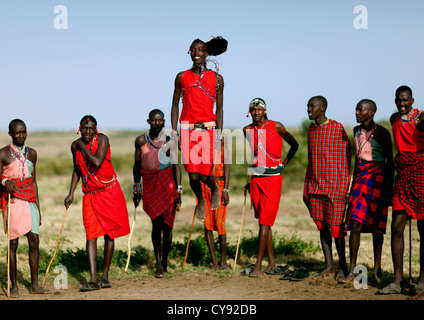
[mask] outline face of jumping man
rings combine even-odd
[[[207,51],[206,50],[205,44],[200,42],[198,43],[194,43],[190,48],[190,55],[193,62],[193,63],[197,63],[204,62],[206,59],[208,55]]]
[[[403,91],[399,92],[395,99],[395,103],[400,114],[403,115],[407,114],[412,110],[412,106],[414,102],[414,100],[411,96],[410,92],[408,91]]]
[[[12,131],[8,133],[11,136],[13,144],[19,147],[23,147],[25,143],[27,136],[27,132],[26,125],[22,123],[17,123],[12,127]]]
[[[154,113],[151,118],[147,121],[150,125],[150,130],[156,132],[160,132],[164,126],[165,125],[165,121],[161,113],[157,112],[158,113]]]
[[[90,142],[93,139],[97,132],[96,125],[94,121],[91,120],[81,125],[81,130],[80,128],[81,136],[82,140],[86,143]]]
[[[321,116],[325,111],[325,109],[321,101],[320,100],[315,98],[308,101],[307,107],[307,111],[309,119],[311,120],[315,120]]]
[[[363,124],[370,121],[372,118],[373,120],[374,113],[368,104],[364,102],[359,102],[355,110],[356,121],[361,124]]]

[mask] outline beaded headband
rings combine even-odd
[[[266,104],[264,100],[260,98],[256,98],[252,100],[249,105],[249,110],[246,116],[247,117],[248,117],[250,113],[250,109],[255,106],[257,106],[262,107],[266,112],[267,108]]]

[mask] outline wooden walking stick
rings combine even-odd
[[[194,225],[196,214],[196,208],[195,206],[193,217],[191,228],[187,244],[185,256],[183,264],[183,268],[185,268],[185,266],[188,254],[189,246],[190,241]]]
[[[244,190],[244,201],[242,213],[240,228],[237,245],[235,257],[233,269],[234,271],[236,266],[237,260],[239,247],[241,236],[242,229],[244,216],[246,204],[247,192],[247,190]]]
[[[134,217],[132,225],[130,234],[128,240],[128,255],[126,265],[124,272],[125,273],[126,273],[129,265],[131,252],[131,248],[130,243],[131,239],[134,229],[136,221],[136,206],[134,209]]]
[[[8,245],[8,251],[7,256],[8,254],[7,261],[7,275],[8,279],[7,286],[7,297],[10,298],[10,281],[11,283],[10,276],[10,197],[11,199],[10,192],[8,194],[8,208],[7,223],[7,227]]]
[[[59,242],[64,226],[68,209],[67,207],[66,209],[62,223],[61,229],[57,239],[55,249],[51,260],[48,266],[43,280],[42,283],[41,287],[43,288],[49,271],[51,265],[54,260],[55,256],[57,252]]]

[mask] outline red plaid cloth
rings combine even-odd
[[[35,191],[32,178],[27,178],[22,181],[19,179],[9,179],[14,182],[18,190],[16,192],[12,193],[11,192],[11,197],[13,197],[26,201],[35,203],[36,201]],[[8,192],[3,188],[1,191],[1,207],[4,213],[8,200]],[[3,179],[4,177],[0,178]]]
[[[143,180],[143,192],[142,196],[143,204],[143,208],[152,221],[163,213],[164,217],[164,221],[172,228],[175,220],[175,212],[174,201],[178,196],[173,178],[173,171],[172,166],[166,169],[160,170],[147,170],[141,169],[141,173]]]
[[[321,126],[312,123],[308,130],[308,164],[306,172],[303,197],[304,201],[310,212],[312,219],[320,221],[326,221],[331,225],[340,225],[342,222],[345,203],[345,195],[348,188],[350,177],[348,161],[350,161],[351,153],[350,142],[342,125],[334,120],[329,120],[327,123]],[[329,202],[325,205],[316,205],[310,201],[311,195],[321,199],[327,197]]]
[[[350,230],[350,223],[352,219],[364,224],[364,227],[361,232],[376,232],[385,234],[387,221],[388,209],[387,202],[385,201],[386,191],[386,185],[384,179],[384,162],[363,162],[357,163],[356,170],[356,174],[352,184],[352,191],[349,200],[349,218],[346,230]]]
[[[422,220],[424,217],[424,150],[416,153],[402,154],[398,153],[395,158],[395,162],[397,166],[397,172],[393,194],[393,198],[397,197],[406,210],[408,214],[412,216],[416,220]]]

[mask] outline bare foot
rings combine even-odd
[[[318,278],[331,277],[335,275],[335,273],[333,269],[331,268],[329,269],[325,269],[319,274],[313,277],[314,279]]]
[[[204,221],[205,217],[205,201],[203,198],[199,200],[197,205],[196,208],[196,216],[199,220]]]
[[[220,190],[218,186],[216,186],[215,190],[212,194],[211,199],[211,210],[215,210],[219,208],[221,202],[220,195]]]
[[[48,290],[44,289],[40,287],[34,287],[36,288],[31,287],[31,289],[29,291],[30,294],[48,294],[51,292]]]
[[[156,278],[163,278],[164,276],[164,271],[162,267],[160,266],[156,268],[155,277]]]
[[[17,286],[13,287],[10,290],[10,297],[13,298],[18,298],[19,296],[19,291]]]
[[[261,269],[255,267],[251,273],[250,272],[249,277],[256,278],[264,273],[260,270]]]
[[[337,274],[335,278],[336,280],[341,281],[345,278],[345,274],[343,270],[340,270]]]
[[[355,275],[351,273],[350,272],[347,276],[341,279],[337,279],[341,282],[346,283],[352,282],[355,278]]]
[[[230,268],[228,264],[224,261],[222,262],[221,262],[220,266],[220,270],[230,270]]]

